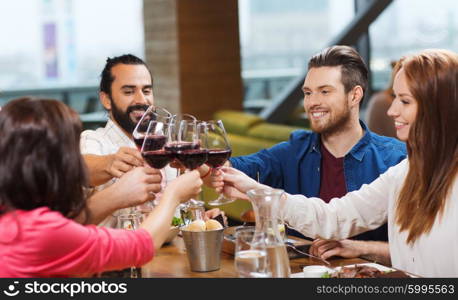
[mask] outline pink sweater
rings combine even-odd
[[[84,226],[66,218],[61,214],[46,207],[43,207],[29,211],[17,210],[0,216],[0,277],[50,277],[85,276],[104,271],[121,269],[132,266],[141,266],[152,259],[154,252],[153,242],[148,232],[142,229],[136,231],[118,230],[90,225]]]

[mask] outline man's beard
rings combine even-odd
[[[134,122],[130,116],[131,112],[135,111],[136,110],[141,110],[145,111],[147,110],[149,106],[147,105],[143,105],[139,104],[128,106],[125,113],[117,107],[112,99],[110,97],[111,105],[111,113],[113,118],[118,124],[118,125],[128,133],[131,134],[134,130],[139,121],[140,120],[135,120]]]
[[[317,126],[312,122],[310,122],[311,128],[314,132],[325,135],[329,135],[337,133],[343,130],[345,130],[346,126],[350,121],[351,117],[351,113],[349,108],[348,105],[345,105],[343,110],[339,112],[333,117],[325,124],[320,124]]]

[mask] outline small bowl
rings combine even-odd
[[[172,240],[176,237],[180,230],[180,228],[176,226],[172,226],[164,243],[168,243],[172,242]]]
[[[314,265],[310,266],[305,266],[303,269],[303,276],[306,278],[321,278],[326,272],[330,272],[333,271],[329,268],[325,266],[319,265]]]

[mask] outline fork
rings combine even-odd
[[[301,254],[311,258],[319,260],[326,264],[327,266],[331,266],[331,264],[326,260],[317,256],[312,255],[308,253],[302,251],[298,249],[290,242],[285,242],[285,245],[289,247],[295,251]]]

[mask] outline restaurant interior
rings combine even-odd
[[[9,113],[14,99],[28,97],[57,100],[76,112],[82,124],[81,130],[95,132],[106,125],[113,115],[102,95],[101,84],[102,72],[109,59],[130,53],[143,61],[152,77],[151,88],[154,99],[136,120],[134,132],[130,136],[132,145],[143,124],[145,135],[135,151],[143,153],[150,130],[163,130],[168,142],[175,121],[178,128],[184,122],[205,130],[207,142],[216,134],[213,144],[223,140],[224,156],[199,174],[205,184],[186,206],[180,204],[174,213],[152,200],[152,209],[146,213],[141,209],[135,220],[118,218],[114,228],[144,230],[142,222],[147,223],[155,209],[160,208],[164,217],[173,215],[172,226],[156,240],[164,243],[154,251],[154,259],[135,259],[137,265],[130,267],[116,265],[98,272],[61,274],[57,273],[0,273],[7,277],[49,277],[200,278],[278,277],[435,277],[438,273],[415,273],[416,267],[401,269],[394,257],[386,262],[368,255],[337,255],[325,257],[311,246],[315,239],[302,234],[282,218],[284,191],[294,194],[278,183],[279,188],[269,192],[253,191],[247,193],[246,199],[219,196],[221,191],[205,182],[230,158],[244,157],[289,143],[295,132],[314,130],[308,113],[304,109],[304,79],[309,75],[309,59],[329,46],[342,45],[353,47],[366,64],[368,83],[359,105],[359,119],[364,125],[363,130],[391,138],[389,143],[404,145],[396,134],[395,123],[387,115],[391,102],[380,102],[380,94],[386,95],[392,84],[392,69],[401,57],[427,49],[445,49],[458,52],[458,6],[454,0],[225,0],[22,0],[0,2],[0,38],[3,42],[0,46],[0,114]],[[167,169],[190,176],[205,162],[180,157],[180,150],[169,150],[175,153],[156,169],[178,160],[185,166]],[[161,171],[162,186],[156,194],[177,196],[166,188],[169,184],[168,171]],[[256,238],[267,245],[267,261],[263,261],[254,249]],[[250,181],[265,183],[265,169],[253,170]],[[160,115],[158,107],[170,113],[158,126]],[[190,184],[184,180],[175,188],[184,189]],[[443,277],[458,277],[447,269]],[[185,121],[184,113],[196,117],[191,121]],[[249,162],[231,160],[232,165],[241,170],[236,164]],[[223,199],[220,205],[211,204],[216,198]],[[247,253],[243,253],[243,244],[251,245]],[[208,211],[217,209],[215,215],[208,217]],[[139,211],[130,209],[129,217]],[[203,126],[195,120],[207,120]],[[1,202],[0,207],[7,207],[8,202]],[[205,157],[210,161],[211,148]],[[89,143],[83,154],[94,145]],[[82,138],[94,138],[83,133]],[[255,159],[267,159],[262,154]],[[145,242],[139,235],[134,238]],[[310,193],[306,197],[319,197]]]

